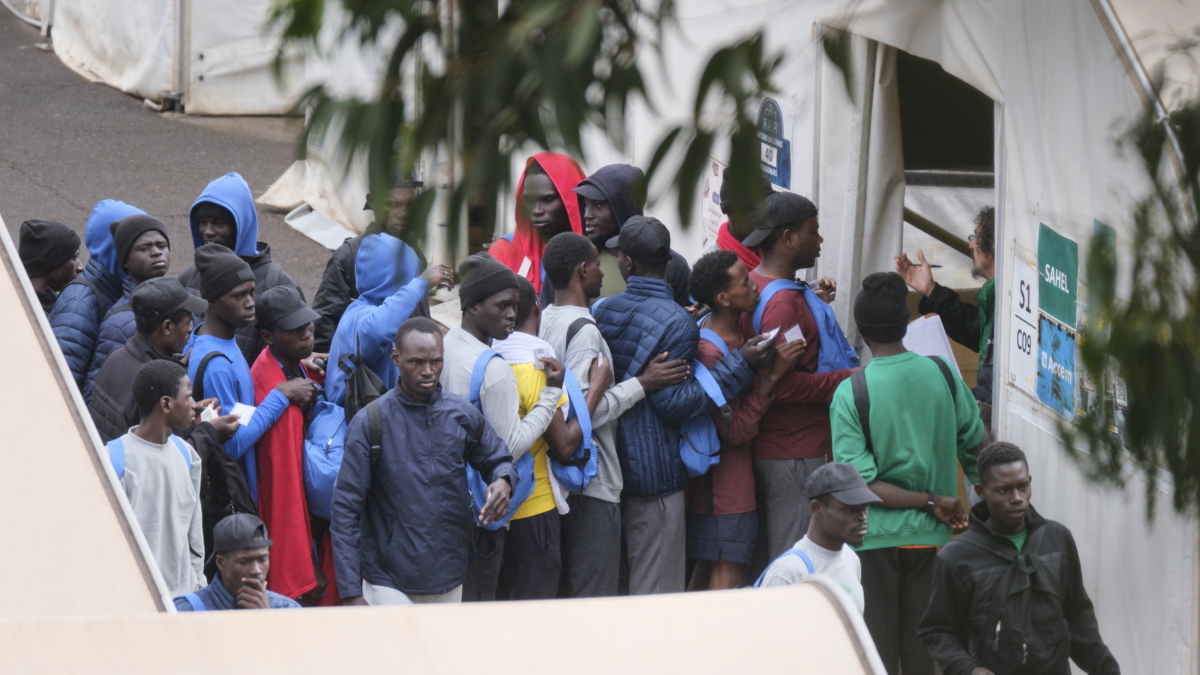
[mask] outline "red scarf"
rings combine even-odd
[[[305,437],[303,413],[299,407],[291,404],[276,422],[256,443],[258,470],[258,505],[261,518],[273,543],[271,550],[271,562],[267,579],[269,589],[290,598],[296,598],[317,587],[313,563],[313,541],[304,488],[303,451]],[[262,350],[251,369],[256,402],[261,403],[286,377],[270,348]]]
[[[539,234],[532,226],[525,211],[523,193],[524,171],[516,189],[516,227],[511,240],[503,238],[496,241],[488,251],[491,256],[516,273],[520,273],[525,259],[530,261],[524,276],[532,283],[536,291],[541,292],[542,280],[542,256],[545,246]],[[554,184],[566,208],[572,231],[582,235],[582,216],[576,194],[572,190],[587,177],[574,159],[560,153],[538,153],[527,159],[526,170],[534,162],[538,163]]]
[[[719,249],[734,252],[737,256],[746,266],[750,270],[756,269],[761,263],[761,256],[756,252],[744,246],[729,230],[729,223],[727,220],[719,227],[716,242]]]

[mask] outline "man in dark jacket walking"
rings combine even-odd
[[[400,372],[398,386],[355,415],[347,434],[344,457],[335,488],[331,526],[339,595],[346,604],[404,604],[461,601],[473,528],[465,464],[470,463],[489,483],[480,521],[490,523],[505,515],[515,474],[508,449],[467,398],[443,391],[439,383],[444,355],[441,332],[432,320],[418,316],[403,323],[396,335],[392,358]],[[370,419],[378,411],[378,450],[372,451]]]
[[[693,373],[684,382],[648,394],[621,417],[616,446],[623,477],[622,514],[629,567],[629,590],[631,594],[683,592],[685,572],[685,497],[683,491],[689,477],[680,455],[680,425],[689,418],[710,414],[717,408]],[[693,360],[698,352],[699,330],[689,314],[675,303],[670,285],[665,281],[670,249],[670,236],[664,225],[653,218],[633,217],[622,228],[619,236],[607,244],[616,249],[620,269],[627,282],[626,290],[593,308],[597,325],[612,351],[614,376],[619,383],[637,376],[650,361],[664,352],[671,359]],[[734,400],[749,383],[755,371],[768,363],[774,353],[771,342],[757,337],[718,362],[710,369],[726,400]]]
[[[1101,638],[1092,603],[1083,585],[1080,559],[1073,537],[1065,526],[1041,517],[1031,505],[1031,481],[1025,454],[1011,443],[993,443],[978,455],[979,484],[974,487],[983,501],[972,508],[969,530],[945,546],[936,558],[930,603],[917,632],[946,675],[1006,675],[1010,673],[1070,674],[1069,658],[1088,675],[1119,675],[1119,666]]]

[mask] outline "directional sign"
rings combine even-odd
[[[1076,327],[1078,274],[1078,246],[1076,242],[1056,232],[1045,224],[1040,224],[1038,244],[1038,271],[1041,278],[1039,284],[1040,306],[1041,310],[1071,328]]]

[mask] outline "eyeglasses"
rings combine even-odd
[[[968,243],[974,244],[979,242],[979,238],[977,235],[973,234],[967,238]]]

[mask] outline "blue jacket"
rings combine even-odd
[[[107,310],[117,303],[122,293],[122,281],[126,276],[116,260],[115,245],[109,228],[112,223],[134,214],[144,214],[142,210],[117,200],[105,199],[96,204],[88,220],[85,231],[85,242],[89,255],[89,262],[80,277],[91,282],[103,297],[98,297],[89,286],[79,282],[68,284],[61,293],[49,318],[49,322],[78,387],[82,390],[95,347],[100,325]]]
[[[651,393],[621,416],[616,442],[626,494],[640,499],[669,495],[683,489],[689,477],[679,451],[680,423],[697,415],[712,413],[716,406],[693,375],[683,383]],[[669,352],[669,359],[695,360],[698,351],[699,333],[695,322],[674,300],[672,287],[664,280],[635,276],[628,279],[626,291],[608,298],[594,310],[597,325],[612,352],[614,376],[620,382],[637,376],[654,357],[663,352]],[[735,399],[750,382],[754,373],[739,351],[734,351],[709,369],[728,401]]]
[[[238,610],[237,600],[223,585],[219,571],[210,584],[194,593],[205,606],[205,611],[224,610]],[[280,594],[267,590],[268,605],[270,609],[300,608],[301,604]],[[177,596],[173,601],[177,611],[184,612],[196,611],[186,596]]]
[[[235,340],[223,340],[210,335],[200,335],[198,325],[189,341],[188,375],[194,383],[200,363],[208,352],[218,351],[226,357],[217,356],[209,361],[203,379],[203,395],[208,398],[216,397],[224,413],[229,415],[237,402],[253,407],[255,403],[255,391],[249,367]],[[249,424],[242,423],[232,437],[222,445],[228,457],[239,461],[246,476],[253,499],[257,502],[257,469],[255,443],[278,419],[291,403],[279,390],[273,390],[257,407]]]
[[[474,527],[466,470],[467,461],[490,483],[504,477],[515,483],[510,450],[467,399],[438,388],[426,402],[410,398],[398,386],[380,398],[383,441],[377,462],[372,467],[368,437],[368,409],[359,410],[349,426],[333,498],[331,532],[339,594],[344,598],[361,596],[362,580],[392,588],[411,595],[433,595],[445,593],[464,583]],[[469,441],[480,424],[484,424],[480,443],[472,448]]]
[[[137,287],[127,276],[122,283],[124,291],[120,299],[112,306],[99,327],[94,352],[87,373],[83,390],[85,401],[90,403],[95,380],[108,355],[125,344],[136,332],[136,319],[129,304],[133,292]]]
[[[399,372],[390,357],[398,327],[411,316],[428,291],[428,283],[417,275],[421,273],[420,259],[414,250],[398,238],[381,233],[365,237],[362,241],[355,265],[359,297],[350,303],[337,326],[331,345],[325,388],[328,400],[343,405],[345,374],[336,366],[341,355],[355,353],[356,346],[366,365],[390,388],[395,386]]]
[[[258,241],[258,220],[251,191],[245,180],[235,171],[211,181],[192,205],[189,215],[190,228],[194,247],[198,248],[205,244],[198,228],[196,209],[199,204],[207,202],[222,206],[233,214],[236,232],[234,252],[250,265],[255,275],[255,290],[256,296],[276,285],[287,285],[299,289],[299,285],[272,261],[269,244]],[[256,325],[252,324],[238,330],[236,338],[247,362],[252,363],[264,346]],[[181,284],[195,295],[200,296],[200,275],[192,265],[184,270],[178,277]]]

